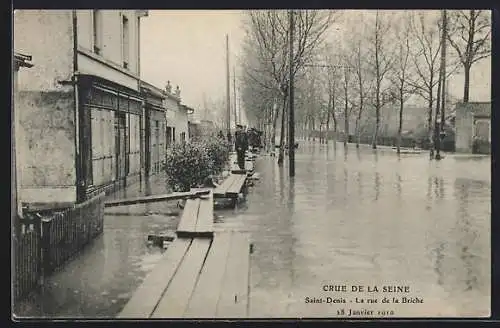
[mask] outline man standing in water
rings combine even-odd
[[[238,165],[241,170],[245,170],[245,153],[248,148],[248,142],[247,135],[243,129],[242,125],[238,124],[237,126],[237,130],[235,133],[235,148],[237,155],[237,159]]]

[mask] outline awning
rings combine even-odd
[[[108,90],[113,93],[118,92],[121,94],[128,96],[132,99],[138,101],[143,101],[144,99],[140,92],[136,90],[132,89],[109,80],[103,78],[98,76],[87,74],[79,74],[78,78],[80,82],[86,84],[91,85],[100,89]]]

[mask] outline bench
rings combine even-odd
[[[213,238],[178,238],[173,241],[165,252],[160,261],[148,275],[119,314],[118,318],[140,319],[153,318],[244,318],[249,316],[249,310],[250,239],[247,232],[215,232]]]
[[[245,174],[230,174],[221,184],[214,189],[213,194],[215,198],[228,198],[237,199],[238,195],[244,188],[247,177]]]
[[[207,194],[195,199],[188,199],[185,204],[176,232],[178,237],[212,237],[213,235],[214,207],[213,194],[210,189]],[[191,189],[192,193],[202,192],[205,190],[195,188]]]

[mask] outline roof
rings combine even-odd
[[[15,61],[17,65],[24,67],[33,67],[33,64],[28,62],[32,60],[32,56],[19,53],[20,52],[14,52],[14,61]]]
[[[140,81],[141,91],[145,92],[153,95],[160,98],[165,98],[165,96],[162,89],[159,88],[149,83],[142,80]]]

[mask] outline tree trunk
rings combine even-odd
[[[436,103],[436,109],[434,114],[433,135],[433,144],[435,152],[435,159],[439,159],[440,155],[439,142],[439,132],[436,128],[440,110],[440,106],[442,87],[442,76],[443,70],[442,72],[442,67],[441,65],[438,77],[438,85]]]
[[[358,114],[358,118],[357,116],[355,124],[356,141],[356,148],[359,148],[360,142],[360,133],[359,124],[360,118]]]
[[[333,121],[334,126],[333,127],[333,138],[334,144],[336,143],[337,139],[337,130],[338,124],[337,119],[335,115],[335,110],[333,109],[331,113]]]
[[[372,149],[377,149],[378,134],[380,127],[380,109],[378,105],[376,107],[376,120],[375,129],[372,140]]]
[[[311,131],[312,133],[312,141],[314,142],[316,140],[315,133],[316,129],[315,131],[315,119],[314,115],[311,119],[312,127]]]
[[[325,144],[328,144],[329,134],[330,120],[330,116],[328,112],[327,114],[326,129],[326,133]]]
[[[397,152],[398,156],[400,154],[401,140],[402,136],[403,116],[404,104],[403,93],[404,93],[402,89],[400,89],[400,99],[399,118],[398,134],[397,141]]]
[[[274,153],[276,142],[276,132],[277,122],[279,115],[279,106],[276,106],[276,110],[274,111],[273,112],[273,125],[272,138],[271,143],[272,141],[271,147],[271,151],[273,151]]]
[[[278,165],[282,166],[284,159],[284,143],[285,133],[286,113],[286,104],[287,98],[285,95],[283,98],[282,117],[281,122],[280,141],[279,152],[278,161]]]
[[[344,146],[347,146],[349,134],[349,122],[348,107],[347,98],[346,98],[344,114]]]
[[[429,147],[430,151],[430,159],[433,159],[434,155],[434,148],[432,135],[433,131],[432,122],[432,116],[433,108],[432,110],[433,102],[432,97],[429,101],[428,106],[428,115],[427,119],[428,127]]]
[[[470,77],[470,71],[471,67],[468,63],[467,65],[464,65],[464,72],[465,76],[464,87],[464,91],[463,102],[465,103],[469,102],[469,95]]]

